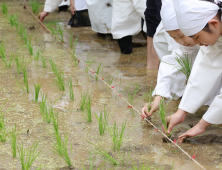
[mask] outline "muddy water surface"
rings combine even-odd
[[[5,115],[6,121],[6,127],[9,132],[16,122],[17,127],[18,147],[23,142],[25,148],[31,146],[35,141],[40,140],[38,150],[44,149],[34,162],[32,169],[36,169],[41,164],[43,169],[47,170],[52,169],[68,169],[62,158],[55,154],[51,146],[54,140],[53,134],[51,132],[52,124],[45,123],[41,115],[38,103],[34,103],[34,86],[37,82],[43,84],[40,92],[48,95],[47,103],[54,102],[54,110],[58,112],[60,133],[63,135],[68,134],[69,154],[75,169],[82,169],[82,163],[88,170],[90,163],[90,153],[94,152],[94,146],[89,141],[99,146],[108,152],[115,158],[119,160],[125,158],[124,164],[117,166],[112,165],[103,159],[103,157],[98,155],[93,155],[94,161],[94,169],[98,169],[102,164],[102,169],[132,169],[132,164],[147,164],[152,165],[154,169],[196,170],[200,169],[196,164],[174,146],[175,145],[163,143],[161,134],[154,131],[153,127],[145,122],[141,118],[137,113],[132,111],[125,103],[102,82],[94,80],[94,75],[87,70],[84,65],[80,63],[77,67],[69,52],[42,27],[32,16],[28,10],[24,10],[22,5],[12,1],[9,5],[9,15],[17,13],[20,22],[24,24],[35,48],[41,50],[46,59],[52,59],[64,73],[66,84],[69,77],[72,77],[75,100],[71,101],[69,97],[69,93],[67,85],[65,91],[59,91],[55,84],[55,77],[48,61],[46,68],[42,68],[41,60],[35,61],[32,55],[30,55],[24,42],[17,33],[15,27],[10,27],[9,19],[0,12],[0,37],[6,47],[7,58],[9,59],[11,53],[16,53],[20,54],[20,59],[25,61],[28,69],[28,80],[31,93],[27,94],[23,89],[23,75],[17,73],[15,61],[13,60],[11,69],[7,69],[1,59],[0,64],[0,106],[7,100],[2,110]],[[71,34],[79,40],[76,47],[76,52],[81,59],[91,64],[91,68],[96,71],[97,68],[102,62],[103,76],[102,71],[98,74],[108,81],[111,76],[116,76],[112,84],[121,95],[128,100],[128,94],[132,94],[137,85],[140,89],[133,100],[133,105],[140,111],[146,101],[143,95],[156,85],[157,70],[146,70],[146,47],[134,47],[132,55],[125,55],[120,53],[117,42],[109,35],[100,35],[92,31],[90,27],[72,28],[66,25],[70,16],[69,12],[55,13],[50,14],[45,20],[45,24],[58,19],[64,30],[64,41],[68,47]],[[200,162],[206,169],[222,169],[221,155],[222,151],[221,141],[222,131],[221,126],[211,126],[202,136],[187,140],[186,143],[180,144],[182,148],[191,155],[196,154],[196,160]],[[112,140],[107,130],[105,135],[100,136],[99,131],[98,124],[93,114],[93,123],[86,123],[80,110],[80,103],[81,93],[88,90],[92,96],[92,112],[96,114],[100,113],[104,106],[109,109],[112,117],[108,124],[111,126],[116,122],[119,127],[127,118],[127,124],[123,139],[123,143],[119,152],[114,152],[112,148]],[[0,142],[0,168],[10,170],[21,169],[21,164],[17,154],[17,158],[12,158],[10,139],[9,137],[5,143]],[[195,115],[188,115],[185,121],[174,129],[173,136],[175,138],[187,130],[198,122],[206,110],[206,107],[202,107]],[[168,108],[168,113],[175,112],[180,101],[170,101]],[[158,128],[162,126],[157,114],[153,114],[152,121]],[[13,108],[8,112],[6,111],[11,107]]]

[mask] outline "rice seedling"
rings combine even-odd
[[[20,74],[22,70],[23,66],[23,63],[19,60],[19,56],[18,53],[16,59],[15,57],[16,67],[17,73]]]
[[[92,121],[91,105],[91,100],[92,100],[90,95],[88,95],[88,99],[85,104],[85,108],[83,114],[82,112],[84,119],[88,122],[86,123],[91,123]]]
[[[53,109],[53,105],[49,106],[51,107],[47,106],[46,102],[47,98],[47,95],[44,95],[44,93],[42,93],[42,99],[39,105],[40,109],[40,112],[42,116],[44,121],[48,123],[51,123],[52,118],[53,120],[54,113]]]
[[[1,43],[0,44],[0,56],[4,63],[7,68],[7,61],[5,51],[6,50],[3,42]]]
[[[52,115],[52,120],[53,128],[52,132],[53,132],[56,138],[56,141],[58,139],[60,135],[59,136],[59,131],[58,118],[58,113],[56,113]]]
[[[152,99],[152,89],[150,86],[150,91],[149,92],[145,94],[145,99],[147,103],[148,101],[147,109],[148,107],[148,112],[150,112],[152,105],[151,107]]]
[[[39,49],[38,49],[36,53],[34,55],[34,60],[38,61],[41,56],[41,53]]]
[[[28,74],[26,66],[26,64],[22,69],[24,80],[24,84],[26,88],[26,92],[29,93],[28,79]]]
[[[89,93],[87,89],[86,93],[85,91],[83,92],[81,92],[80,106],[80,109],[83,111],[84,110],[87,98],[88,95],[89,97]]]
[[[11,26],[15,26],[17,22],[17,18],[16,14],[12,14],[14,15],[11,15],[9,19],[10,21]]]
[[[27,40],[27,44],[26,44],[29,51],[32,56],[33,54],[33,45],[31,43],[31,37],[28,42]]]
[[[65,90],[64,77],[64,73],[62,71],[58,71],[56,64],[50,59],[49,61],[52,69],[54,73],[55,77],[56,75],[57,80],[56,81],[56,85],[58,89],[64,91]]]
[[[38,102],[38,98],[40,90],[42,85],[37,83],[38,84],[34,84],[35,90],[35,102]]]
[[[129,103],[132,105],[133,105],[133,102],[135,95],[140,91],[141,87],[140,89],[139,85],[135,85],[136,87],[134,91],[132,93],[128,92]]]
[[[40,141],[36,141],[32,146],[27,149],[26,150],[23,146],[23,141],[22,144],[20,147],[17,147],[18,151],[18,152],[22,166],[22,170],[29,170],[31,167],[36,158],[38,157],[42,150],[38,151],[37,150],[39,142]]]
[[[114,76],[110,75],[109,74],[108,84],[111,85],[112,85],[113,82],[117,80],[119,72],[119,69],[116,74]]]
[[[4,115],[5,114],[1,113],[0,118],[0,141],[2,142],[6,142],[7,134],[6,135],[5,121]]]
[[[32,12],[35,14],[40,6],[41,6],[41,4],[35,0],[30,0],[30,4],[32,9]]]
[[[90,142],[88,142],[95,146],[95,152],[93,152],[93,154],[102,155],[102,158],[106,160],[112,164],[113,165],[119,165],[120,164],[117,160],[113,158],[111,154],[108,154],[110,153],[106,151],[100,147]]]
[[[18,27],[18,33],[22,39],[23,36],[23,33],[25,30],[24,26],[21,22]]]
[[[17,142],[16,144],[17,139],[16,141],[16,134],[17,136],[16,131],[16,123],[13,129],[12,127],[12,130],[10,134],[11,140],[11,146],[13,157],[14,159],[16,156],[16,151],[17,153],[16,147],[17,149]]]
[[[162,122],[163,126],[165,130],[166,133],[167,131],[168,126],[167,119],[167,112],[166,114],[167,108],[164,104],[164,98],[160,101],[159,108],[159,116]]]
[[[95,116],[99,124],[99,129],[100,135],[104,134],[106,129],[107,129],[108,125],[108,122],[110,118],[110,114],[108,110],[106,108],[105,110],[105,105],[104,107],[104,111],[102,111],[101,110],[100,115],[99,117],[96,113]]]
[[[71,34],[70,37],[70,48],[74,47],[73,46],[73,34]]]
[[[33,48],[32,46],[31,45],[31,37],[29,41],[28,40],[27,32],[26,28],[23,32],[23,34],[22,38],[25,42],[26,45],[27,43],[28,49],[29,51],[30,49],[29,48],[31,48],[32,47],[32,50]],[[31,47],[30,47],[29,46],[31,46]],[[30,53],[31,53],[31,52],[30,51]]]
[[[72,163],[68,153],[68,149],[67,145],[68,141],[68,138],[67,133],[64,139],[64,141],[63,141],[61,136],[59,134],[59,136],[53,144],[52,146],[54,150],[54,154],[55,153],[63,158],[65,162],[68,166],[72,166]]]
[[[146,164],[144,163],[141,164],[141,163],[136,164],[138,163],[135,163],[135,161],[131,159],[131,162],[134,162],[130,165],[132,166],[131,170],[151,170],[155,168],[153,166],[149,164],[149,160]]]
[[[185,54],[184,57],[181,56],[177,54],[177,57],[175,59],[180,66],[181,67],[177,66],[176,68],[183,73],[184,73],[185,77],[186,76],[188,82],[188,80],[191,72],[192,66],[192,58],[190,59],[188,54]]]
[[[46,60],[44,56],[42,54],[41,56],[41,60],[43,69],[44,68],[46,68]]]
[[[108,127],[109,132],[113,142],[113,148],[115,151],[120,149],[120,148],[122,144],[123,136],[127,121],[126,119],[126,121],[122,123],[122,126],[121,131],[119,131],[117,125],[116,127],[116,122],[114,123],[114,127],[112,128]]]
[[[74,50],[73,48],[74,55],[76,53],[76,49],[78,41],[78,38],[76,38],[74,44]]]
[[[8,12],[8,8],[5,2],[3,3],[2,3],[1,7],[2,5],[2,9],[3,15],[4,13],[7,17]]]
[[[10,69],[11,67],[12,61],[14,58],[15,54],[11,54],[10,57],[8,64],[8,68]]]
[[[74,61],[75,66],[77,66],[79,62],[76,57],[75,54],[75,52],[73,50],[72,57]]]
[[[100,63],[100,64],[97,68],[96,74],[99,75],[100,68],[102,63]],[[98,79],[98,77],[96,75],[95,78],[96,82]]]
[[[95,158],[92,157],[92,153],[90,153],[90,157],[89,162],[90,160],[90,165],[88,169],[82,164],[82,163],[81,161],[82,166],[82,170],[94,170],[95,169],[94,166]],[[97,170],[100,170],[102,167],[104,163],[103,162],[101,166],[100,164],[100,168],[99,166]]]
[[[72,78],[71,76],[68,80],[69,93],[70,99],[74,101],[74,96],[73,89]]]
[[[64,41],[64,35],[63,34],[64,32],[61,27],[59,23],[56,24],[57,30],[60,36],[60,39],[63,43]]]

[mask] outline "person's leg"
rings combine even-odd
[[[147,68],[150,69],[157,69],[159,65],[159,59],[155,50],[153,43],[153,37],[151,37],[147,36]]]

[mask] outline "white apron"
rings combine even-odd
[[[113,0],[112,22],[112,34],[114,39],[120,39],[123,37],[130,35],[134,35],[138,34],[141,30],[141,18],[144,18],[144,12],[146,8],[146,0]]]
[[[181,109],[190,113],[195,113],[199,107],[201,107],[205,102],[209,100],[216,95],[211,105],[206,113],[204,114],[203,119],[209,123],[214,124],[222,124],[222,94],[221,87],[222,65],[222,37],[220,37],[217,43],[213,46],[206,46],[208,47],[203,46],[201,47],[196,60],[189,80],[179,107]]]
[[[103,34],[110,33],[111,33],[112,15],[112,0],[86,0],[86,2],[88,6],[88,10],[91,23],[92,30],[99,33],[105,33]]]

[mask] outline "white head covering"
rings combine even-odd
[[[199,32],[205,27],[209,20],[216,16],[217,13],[220,8],[215,4],[214,3],[200,0],[173,0],[175,10],[177,18],[178,25],[181,31],[183,32],[185,36],[190,36],[194,35]]]
[[[176,14],[174,9],[173,0],[162,0],[162,5],[161,10],[160,12],[163,25],[163,26],[165,30],[166,31],[170,31],[179,29],[179,27],[177,23],[177,21]]]

